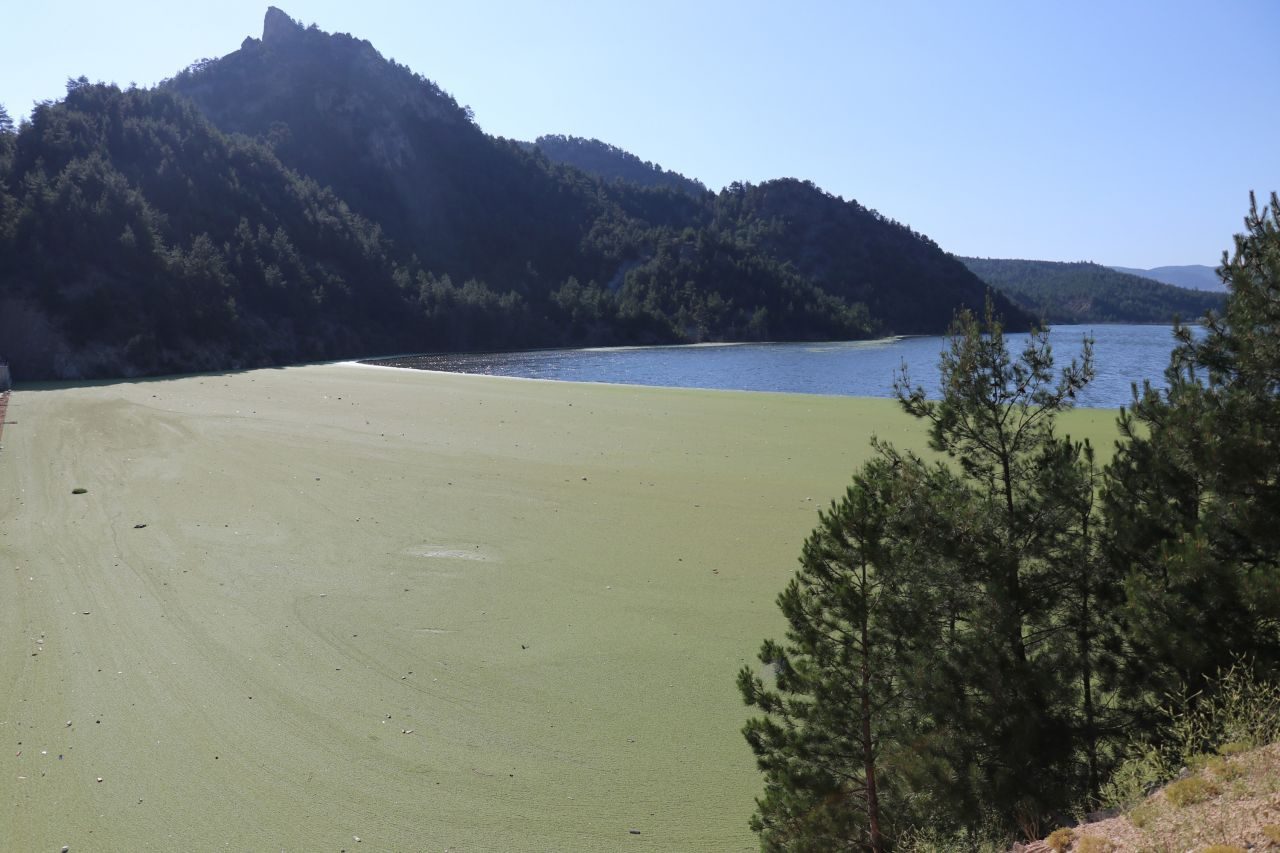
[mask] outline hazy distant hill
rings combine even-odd
[[[927,238],[870,210],[793,179],[730,186],[718,194],[602,178],[483,132],[448,93],[352,36],[305,28],[274,7],[266,15],[263,34],[222,59],[200,61],[152,91],[73,81],[63,102],[40,104],[19,131],[0,130],[0,343],[18,379],[155,374],[406,351],[726,340],[847,339],[902,332],[942,332],[956,306],[981,306],[985,285]],[[1013,329],[1026,327],[1029,315],[1001,297],[996,305]],[[615,163],[634,164],[627,153],[604,147]]]
[[[1114,270],[1144,277],[1175,286],[1189,289],[1218,292],[1225,292],[1226,288],[1218,276],[1215,267],[1200,265],[1185,265],[1183,266],[1165,266],[1149,269],[1143,269],[1112,266]]]
[[[991,286],[1007,294],[1032,313],[1050,323],[1168,323],[1176,317],[1188,322],[1202,316],[1207,310],[1221,308],[1223,296],[1171,286],[1097,264],[1084,262],[1067,263],[1029,260],[961,258],[966,266]]]
[[[702,196],[708,192],[707,188],[700,182],[663,168],[615,146],[597,140],[561,135],[544,135],[532,143],[521,143],[527,147],[535,148],[552,161],[573,166],[587,173],[610,181],[615,180],[645,187],[662,187],[679,190],[695,196]]]

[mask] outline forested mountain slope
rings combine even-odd
[[[959,258],[967,267],[992,287],[1008,295],[1034,315],[1050,323],[1168,323],[1174,320],[1193,321],[1203,316],[1207,310],[1221,310],[1226,295],[1185,289],[1087,262],[1067,263],[1029,260],[975,258]]]
[[[930,240],[859,205],[795,180],[732,186],[718,194],[605,179],[483,132],[448,93],[354,37],[305,28],[274,7],[267,14],[263,35],[221,59],[200,61],[152,91],[71,80],[65,100],[40,104],[18,130],[0,125],[0,353],[9,356],[17,379],[138,375],[410,351],[759,339],[846,339],[893,333],[942,331],[956,306],[981,303],[984,285]],[[1030,318],[1011,302],[997,298],[1010,328],[1025,326]]]
[[[265,144],[245,138],[229,138],[210,127],[191,104],[169,93],[79,84],[62,103],[37,107],[30,121],[10,143],[4,185],[0,264],[0,338],[18,377],[104,376],[241,366],[329,356],[377,340],[404,346],[420,335],[421,323],[406,322],[387,244],[375,225],[356,215],[330,191],[284,167]]]
[[[533,143],[523,143],[524,148],[537,150],[553,162],[569,165],[589,174],[611,181],[621,181],[638,186],[677,189],[694,196],[705,195],[708,191],[703,183],[644,160],[629,152],[599,140],[560,135],[539,136]]]

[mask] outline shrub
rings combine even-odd
[[[1139,829],[1145,829],[1157,815],[1159,810],[1153,802],[1149,801],[1140,804],[1132,809],[1128,814],[1128,819],[1133,825]]]
[[[1202,777],[1194,776],[1170,783],[1165,789],[1165,796],[1169,803],[1176,808],[1181,808],[1207,800],[1218,793],[1217,787]]]
[[[1084,836],[1078,840],[1073,850],[1073,853],[1115,853],[1117,848],[1114,843],[1107,839],[1096,836]]]
[[[993,828],[978,831],[962,830],[948,832],[924,827],[917,826],[909,828],[899,839],[894,849],[909,853],[953,853],[958,850],[970,851],[970,853],[1006,853],[1013,843],[1013,839]]]
[[[1178,768],[1161,749],[1151,744],[1135,743],[1130,746],[1130,756],[1119,765],[1101,789],[1099,799],[1104,806],[1110,808],[1127,808],[1139,803],[1162,783],[1176,774]]]
[[[1223,757],[1219,757],[1210,760],[1207,764],[1207,768],[1209,772],[1219,779],[1226,781],[1232,780],[1240,777],[1244,772],[1238,763],[1230,761]]]
[[[1063,853],[1071,846],[1075,834],[1073,830],[1069,828],[1060,828],[1049,835],[1046,839],[1046,844],[1056,853]]]
[[[1280,684],[1259,680],[1245,664],[1237,664],[1219,675],[1206,690],[1182,700],[1170,700],[1163,712],[1167,723],[1157,742],[1139,742],[1129,745],[1130,757],[1121,763],[1100,792],[1100,800],[1105,806],[1127,808],[1139,802],[1160,784],[1174,778],[1183,767],[1194,769],[1208,765],[1208,753],[1232,755],[1280,740]]]

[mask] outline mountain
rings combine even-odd
[[[387,243],[374,224],[352,213],[333,193],[287,169],[262,142],[220,134],[187,102],[169,93],[75,83],[62,103],[37,105],[28,124],[0,148],[0,341],[18,378],[128,375],[235,367],[323,357],[377,340],[402,347],[417,339],[422,324],[406,323]]]
[[[1225,286],[1217,275],[1216,268],[1203,265],[1186,265],[1182,266],[1164,266],[1148,269],[1143,269],[1114,266],[1110,268],[1122,272],[1140,276],[1167,284],[1188,289],[1218,292],[1226,292]]]
[[[719,226],[758,246],[771,256],[780,259],[825,290],[851,303],[866,305],[871,315],[885,327],[901,334],[938,334],[947,328],[958,304],[981,311],[989,288],[929,238],[853,201],[834,196],[803,180],[776,180],[757,186],[733,184],[718,196]],[[1028,328],[1027,316],[1005,297],[993,293],[995,307],[1011,330]]]
[[[1176,287],[1093,263],[1082,262],[1068,263],[1028,260],[960,258],[965,265],[989,285],[1011,297],[1030,312],[1051,324],[1106,323],[1170,323],[1176,317],[1186,321],[1197,319],[1210,309],[1220,310],[1224,296]]]
[[[543,135],[533,143],[521,143],[524,147],[537,150],[553,162],[569,165],[607,181],[620,181],[643,187],[663,187],[682,191],[696,197],[704,195],[709,191],[702,183],[668,170],[617,147],[597,140],[563,135]]]
[[[329,187],[356,211],[375,221],[399,247],[429,261],[434,271],[496,283],[529,278],[527,267],[558,281],[579,270],[568,261],[577,253],[583,227],[602,212],[590,193],[566,186],[517,147],[485,135],[464,108],[432,82],[381,56],[368,41],[303,27],[274,6],[266,13],[262,39],[246,39],[238,52],[190,67],[163,86],[189,98],[222,133],[244,134],[267,142],[283,163]]]
[[[577,146],[639,170],[640,179],[589,173],[533,148],[485,134],[450,94],[351,35],[323,33],[271,8],[262,34],[221,59],[203,60],[150,90],[70,80],[65,100],[40,104],[17,132],[0,125],[0,346],[17,378],[126,376],[252,366],[396,352],[739,340],[815,340],[943,330],[955,307],[980,307],[986,286],[929,239],[869,209],[793,179],[734,185],[716,194],[661,179],[673,175],[602,143]],[[1030,317],[1012,302],[996,297],[1010,328],[1024,328]]]

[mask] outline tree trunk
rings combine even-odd
[[[1091,550],[1089,538],[1089,519],[1087,514],[1082,521],[1082,535],[1084,548],[1082,555],[1080,595],[1081,607],[1078,637],[1082,671],[1083,707],[1084,714],[1088,780],[1088,790],[1091,795],[1097,792],[1098,784],[1097,761],[1097,737],[1092,692],[1091,641],[1089,629],[1090,611],[1090,594],[1089,575],[1091,564]]]
[[[869,637],[867,611],[864,607],[861,622],[861,687],[860,691],[861,707],[861,735],[865,778],[867,809],[869,824],[871,853],[884,853],[884,838],[881,830],[876,780],[874,746],[871,730],[871,675]],[[866,580],[865,575],[867,569],[863,565],[863,577],[864,589]]]
[[[1007,602],[1010,609],[1008,629],[1010,648],[1017,663],[1024,667],[1028,661],[1023,633],[1024,602],[1022,593],[1019,561],[1011,558],[1011,566],[1007,571],[1005,579]],[[1018,530],[1013,490],[1012,456],[1006,451],[1002,450],[999,458],[1006,511],[1006,549],[1012,552]],[[1004,447],[1005,440],[1001,437],[1001,446]]]

